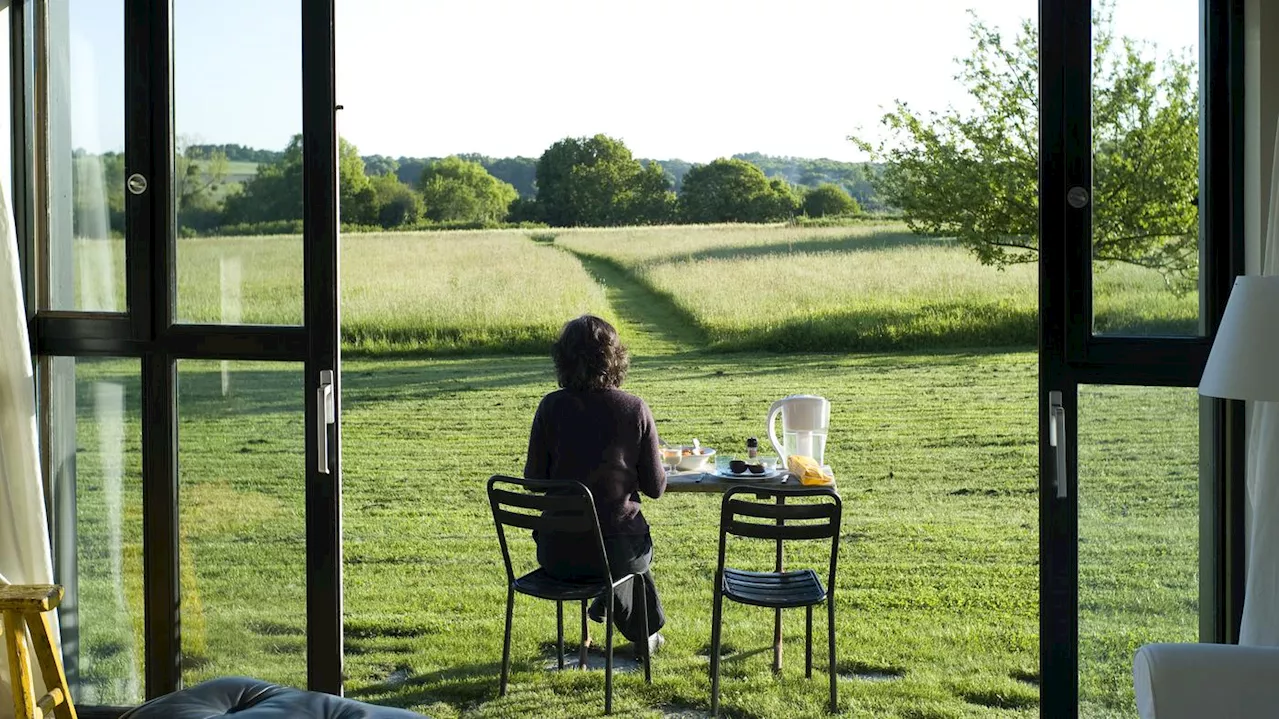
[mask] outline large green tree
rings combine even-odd
[[[859,204],[841,187],[832,183],[822,183],[804,193],[801,208],[804,214],[813,218],[858,214],[861,210]]]
[[[719,158],[706,165],[696,165],[684,175],[679,201],[681,217],[687,222],[700,223],[735,222],[767,222],[785,220],[795,215],[799,206],[799,200],[786,181],[780,178],[769,179],[757,166],[743,160]]]
[[[924,114],[899,101],[881,120],[887,134],[877,143],[851,138],[874,157],[887,163],[875,182],[886,202],[901,209],[910,227],[916,232],[956,237],[984,263],[1002,265],[1038,259],[1038,138],[1037,31],[1026,21],[1014,38],[1009,38],[975,18],[970,27],[975,51],[961,60],[957,79],[972,97],[971,107]],[[1156,269],[1173,285],[1190,286],[1197,271],[1198,104],[1195,64],[1189,59],[1174,54],[1157,63],[1143,45],[1128,39],[1116,41],[1111,29],[1111,6],[1107,4],[1095,15],[1093,79],[1093,180],[1091,209],[1094,259],[1125,262]]]
[[[418,186],[423,199],[426,217],[438,222],[477,222],[488,223],[502,221],[507,215],[509,206],[519,196],[514,187],[491,176],[480,163],[463,160],[457,157],[447,157],[431,163],[423,170]]]
[[[226,223],[252,223],[281,220],[301,220],[303,216],[303,172],[302,135],[292,137],[281,156],[273,162],[259,164],[255,176],[244,183],[241,192],[229,195],[225,200],[224,217]],[[365,173],[364,164],[355,145],[344,139],[339,140],[339,210],[342,221],[371,224],[377,221],[377,209],[370,179]]]
[[[179,137],[175,165],[175,183],[174,194],[177,207],[177,219],[179,227],[203,231],[210,229],[221,222],[223,209],[219,195],[227,180],[229,161],[224,150],[213,146],[196,144],[188,137]]]
[[[659,167],[645,168],[622,142],[602,134],[591,137],[566,138],[555,143],[540,157],[536,165],[537,199],[540,215],[547,223],[557,226],[604,226],[634,224],[649,224],[670,221],[675,200],[670,190],[670,180]]]

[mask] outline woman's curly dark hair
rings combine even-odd
[[[629,356],[626,347],[620,343],[617,331],[610,323],[594,315],[586,314],[566,323],[552,349],[551,354],[556,371],[559,386],[571,390],[600,390],[617,388],[623,383],[629,367]]]

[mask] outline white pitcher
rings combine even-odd
[[[792,454],[808,456],[823,464],[829,424],[830,404],[824,397],[809,395],[792,395],[774,402],[767,416],[767,434],[781,461],[785,466],[786,458]],[[775,419],[779,412],[782,416],[783,433],[781,443],[775,431]]]

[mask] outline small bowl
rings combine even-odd
[[[699,450],[694,450],[694,448],[686,446],[681,449],[702,453],[683,455],[677,466],[677,471],[707,471],[710,467],[714,466],[714,459],[716,454],[716,450],[702,446]]]

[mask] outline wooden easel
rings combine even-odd
[[[53,715],[59,719],[77,719],[59,654],[52,643],[48,613],[58,606],[63,596],[63,587],[56,585],[0,585],[0,613],[4,614],[0,630],[4,636],[15,708],[16,719],[43,719]],[[48,693],[38,699],[34,695],[33,681],[28,645],[28,628],[45,684],[49,687]]]

